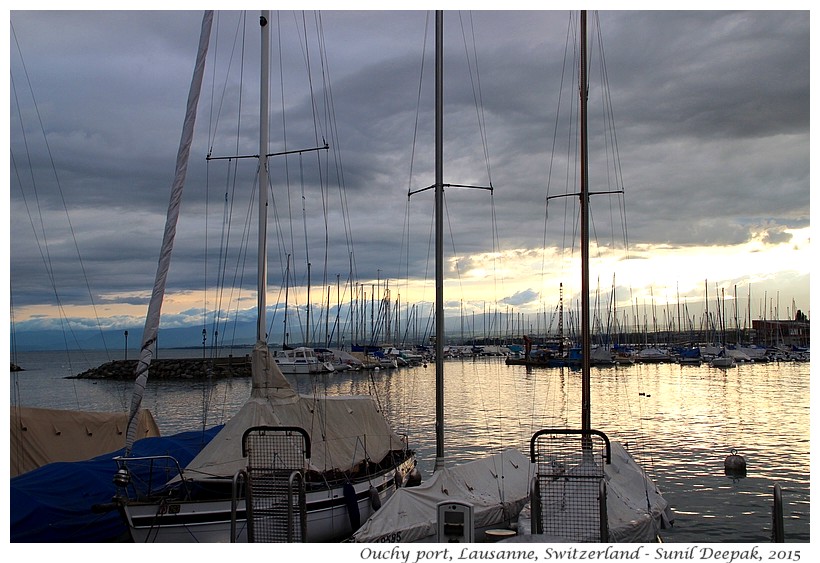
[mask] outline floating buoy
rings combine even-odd
[[[743,456],[738,455],[736,449],[732,449],[731,454],[726,457],[724,461],[725,474],[734,477],[740,477],[745,476],[747,470],[746,461]]]

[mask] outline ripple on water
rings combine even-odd
[[[651,473],[676,515],[675,525],[662,533],[665,542],[769,542],[771,535],[771,513],[774,483],[782,485],[786,539],[790,542],[808,542],[810,525],[810,364],[775,363],[747,365],[728,371],[670,364],[593,370],[593,426],[603,430],[613,439],[629,441],[631,450]],[[445,362],[445,451],[451,463],[472,459],[512,444],[528,453],[528,437],[544,426],[580,426],[580,378],[577,371],[554,369],[532,370],[491,359]],[[368,393],[374,388],[392,424],[409,434],[411,444],[419,453],[424,473],[431,471],[435,454],[435,369],[419,367],[356,373],[347,372],[325,378],[320,389],[330,394]],[[12,378],[12,404],[86,410],[124,410],[130,399],[130,383],[101,381],[98,386],[67,379],[65,362],[22,355],[18,362],[28,370]],[[209,425],[221,423],[241,406],[249,394],[249,380],[218,381],[208,388],[187,382],[149,382],[145,403],[152,411],[164,435],[201,427],[203,408],[207,408]],[[748,460],[747,477],[733,480],[724,474],[723,460],[734,447]],[[299,381],[301,392],[311,392],[311,381]],[[75,367],[75,374],[94,365]]]

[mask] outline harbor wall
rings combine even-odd
[[[154,359],[149,366],[149,374],[151,378],[164,379],[193,379],[216,378],[251,377],[251,365],[250,356],[236,357],[231,356],[224,358],[194,359],[190,358],[178,359]],[[99,379],[134,380],[137,360],[113,360],[79,374],[67,377],[67,379]]]

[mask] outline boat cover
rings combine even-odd
[[[127,412],[115,413],[80,411],[10,406],[10,449],[11,455],[10,476],[14,477],[47,464],[60,461],[68,462],[85,460],[115,450],[124,444],[127,425]],[[159,437],[160,432],[150,411],[141,409],[137,430],[138,438]]]
[[[661,495],[656,486],[626,449],[619,442],[611,442],[612,463],[604,466],[604,471],[607,488],[606,500],[609,530],[609,541],[615,543],[651,543],[657,540],[659,530],[671,524],[672,518],[666,501]],[[566,518],[568,512],[587,509],[587,503],[573,503],[571,488],[578,485],[577,480],[568,484],[561,507],[553,507],[552,514],[547,514],[549,507],[544,507],[546,518]],[[518,536],[531,536],[530,512],[528,507],[523,511],[518,523]],[[536,534],[531,540],[538,543],[554,542],[556,538],[544,539]],[[575,537],[569,539],[576,542],[597,541],[597,538],[583,538]],[[581,520],[590,519],[573,512],[572,517]],[[528,538],[520,537],[515,541],[526,541]]]
[[[412,542],[437,542],[437,503],[449,500],[456,500],[472,504],[474,508],[474,523],[476,529],[499,526],[515,519],[528,500],[529,483],[534,467],[527,456],[515,449],[507,449],[502,452],[474,461],[438,470],[420,486],[397,490],[363,525],[352,537],[352,541],[360,543],[379,542],[401,543]]]
[[[352,471],[365,461],[380,462],[390,451],[404,449],[404,440],[390,428],[375,400],[369,396],[320,396],[299,395],[295,392],[271,358],[266,343],[256,344],[252,358],[252,387],[251,396],[239,411],[226,423],[224,428],[185,469],[187,478],[198,474],[200,479],[212,477],[232,477],[238,470],[247,468],[247,459],[242,456],[242,436],[248,428],[259,426],[294,426],[306,430],[310,438],[312,453],[308,470],[322,471]]]
[[[124,454],[124,448],[85,461],[52,463],[10,479],[10,541],[17,543],[27,542],[94,543],[130,539],[128,527],[117,510],[98,512],[91,510],[94,505],[110,503],[117,492],[112,479],[118,467],[113,457]],[[133,456],[171,455],[184,467],[222,427],[218,426],[205,431],[191,431],[167,437],[152,437],[136,441],[132,452]],[[133,477],[144,482],[149,478],[144,469],[137,464],[131,468]],[[125,444],[125,437],[120,437],[121,444]]]

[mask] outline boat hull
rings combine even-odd
[[[301,363],[301,364],[281,362],[276,362],[281,372],[286,375],[308,375],[328,372],[331,371],[321,364],[309,364]]]
[[[233,502],[229,497],[212,500],[179,501],[169,500],[149,502],[135,501],[125,501],[121,503],[120,510],[128,525],[134,543],[243,543],[248,541],[245,498],[238,499],[236,505],[235,537],[231,538]],[[398,467],[383,471],[366,480],[352,483],[356,494],[356,512],[340,486],[306,492],[306,507],[307,541],[312,543],[340,541],[348,537],[397,490],[397,481],[403,482],[415,465],[414,457],[406,460]],[[378,493],[378,501],[371,497],[371,485]]]

